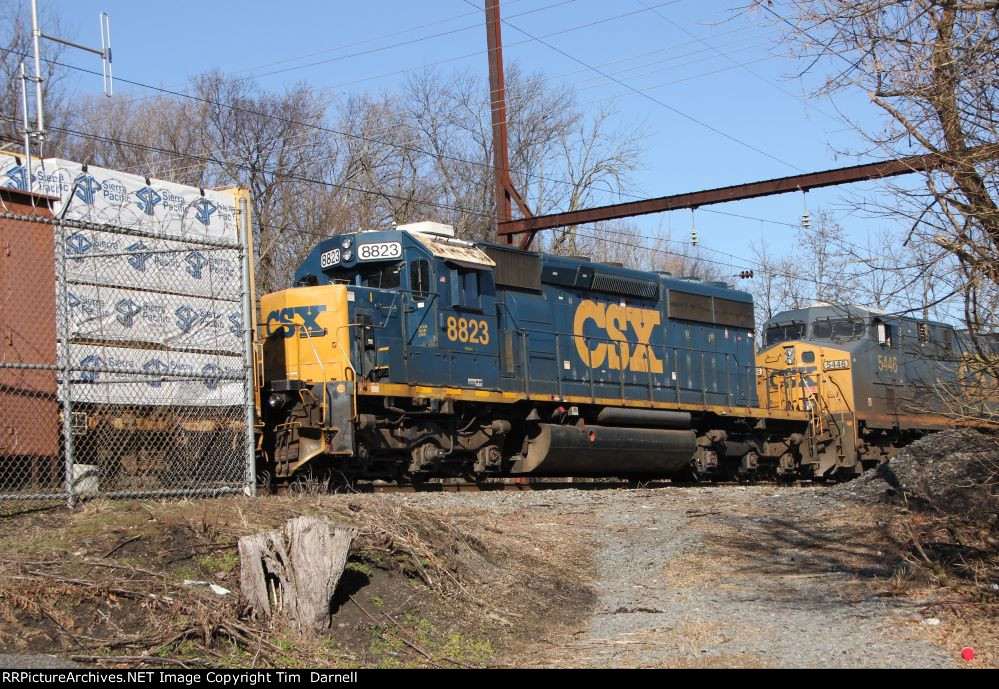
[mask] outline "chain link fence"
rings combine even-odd
[[[0,500],[78,500],[95,497],[171,497],[254,492],[252,354],[252,279],[249,262],[248,199],[241,193],[200,192],[109,171],[89,171],[58,160],[44,169],[47,178],[59,173],[51,191],[36,182],[33,191],[50,194],[49,198],[8,190],[0,191],[0,278],[4,282],[0,305],[3,345],[0,361]]]

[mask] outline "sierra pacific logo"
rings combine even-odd
[[[138,272],[145,272],[147,263],[153,255],[149,253],[142,253],[143,250],[149,248],[141,241],[133,244],[127,247],[127,251],[136,253],[127,259],[129,264]]]
[[[135,196],[139,199],[138,206],[147,216],[154,216],[155,208],[162,200],[162,196],[157,191],[147,185],[135,192]]]
[[[135,316],[139,314],[142,309],[140,305],[130,299],[122,299],[117,302],[115,306],[116,318],[119,323],[126,328],[132,328],[135,322]]]
[[[224,374],[224,370],[220,367],[213,364],[206,364],[202,369],[202,374],[208,377],[207,379],[203,381],[206,388],[210,390],[217,390],[220,384],[220,377]]]
[[[199,313],[188,306],[183,306],[174,311],[177,318],[177,325],[183,333],[188,333],[193,327],[199,319]]]
[[[80,174],[74,181],[74,185],[76,189],[75,196],[87,205],[93,206],[95,202],[97,192],[101,190],[102,186],[92,175],[86,174]]]
[[[67,292],[67,303],[71,312],[79,308],[80,313],[87,317],[103,313],[103,304],[102,300],[79,295],[72,292]]]
[[[210,226],[212,216],[218,212],[218,207],[212,202],[203,198],[201,198],[192,203],[195,213],[195,218],[205,226]]]
[[[78,232],[69,236],[66,240],[66,251],[67,255],[75,257],[84,255],[90,252],[93,247],[93,243],[84,233]],[[82,262],[84,258],[73,258],[77,263]]]
[[[102,369],[105,365],[103,358],[97,355],[89,355],[81,360],[80,365],[82,369],[89,369],[81,371],[80,378],[81,382],[94,383],[98,381],[100,373],[97,369]]]
[[[202,279],[205,267],[209,265],[209,261],[201,252],[195,251],[188,254],[185,259],[187,266],[186,272],[196,279]]]
[[[160,388],[163,383],[163,377],[169,373],[169,367],[159,359],[151,359],[143,365],[143,371],[152,377],[147,382],[147,386],[155,388]]]
[[[19,165],[8,169],[5,173],[6,180],[5,187],[16,189],[23,191],[27,191],[27,177],[25,168]]]
[[[242,320],[242,315],[238,310],[229,314],[228,318],[229,324],[229,329],[233,336],[238,338],[241,337],[243,331]]]

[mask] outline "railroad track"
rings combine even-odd
[[[667,480],[651,481],[601,480],[550,480],[496,479],[480,482],[452,479],[438,479],[430,481],[417,483],[401,483],[381,481],[359,481],[351,485],[331,488],[330,493],[414,493],[429,492],[448,493],[471,492],[515,492],[574,489],[581,490],[605,490],[675,488],[752,485],[735,481],[698,482],[672,482]],[[272,487],[273,493],[280,495],[296,495],[296,485],[292,483]],[[797,487],[818,485],[810,481],[796,481],[779,484],[766,482],[777,487]]]

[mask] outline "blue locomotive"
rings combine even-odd
[[[808,411],[759,404],[752,297],[718,282],[703,282],[582,259],[520,251],[506,245],[456,240],[449,225],[417,223],[390,230],[342,234],[322,241],[299,266],[291,288],[262,296],[259,320],[259,387],[264,453],[273,476],[288,477],[305,468],[320,468],[350,477],[413,478],[436,476],[543,475],[657,477],[719,472],[752,473],[762,466],[789,467],[827,448],[831,441],[811,438]]]

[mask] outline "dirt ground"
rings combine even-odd
[[[722,486],[467,493],[309,495],[177,502],[91,502],[72,512],[60,506],[0,516],[0,659],[6,654],[55,654],[66,660],[105,666],[348,667],[999,667],[999,621],[995,581],[983,580],[970,587],[948,576],[922,576],[906,536],[924,525],[924,514],[886,501],[883,477],[836,487]],[[239,599],[237,539],[302,514],[320,515],[361,529],[332,607],[330,632],[314,640],[302,639],[279,623],[252,619]],[[961,658],[964,647],[975,649],[972,662]]]

